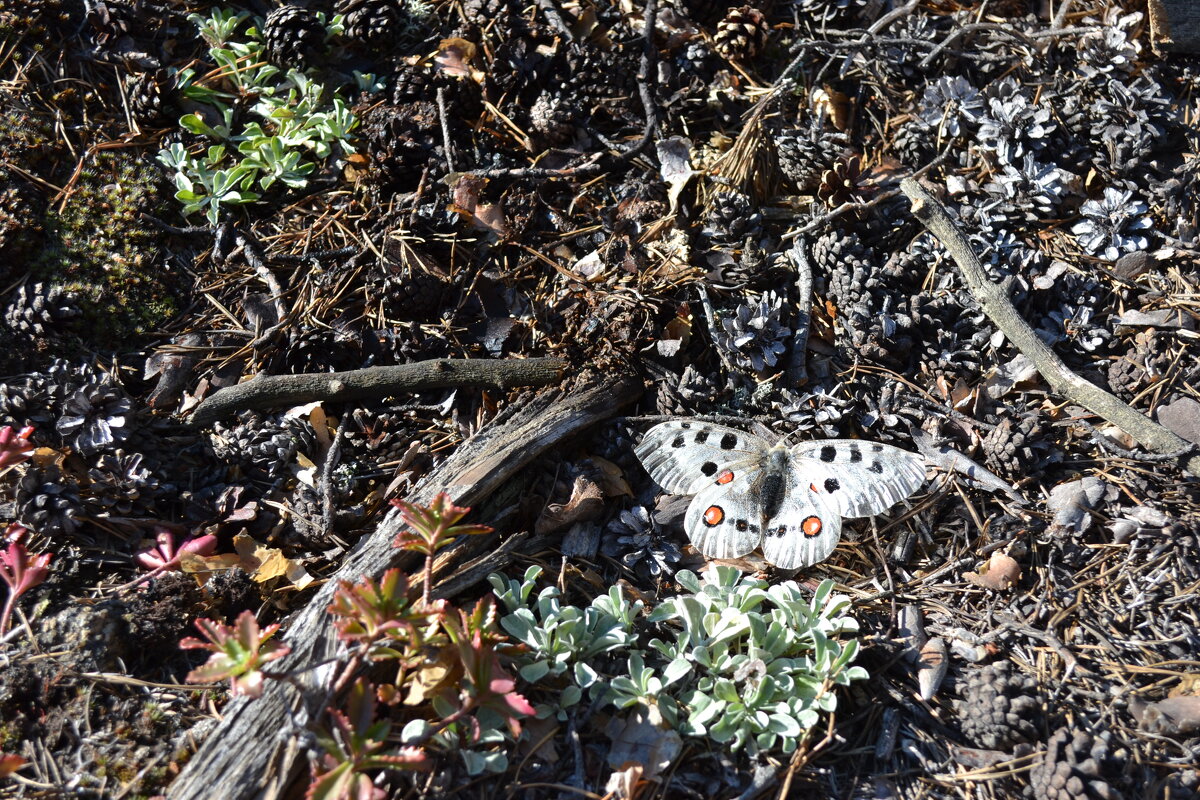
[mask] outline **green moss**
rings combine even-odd
[[[31,278],[60,285],[78,295],[82,316],[77,329],[87,332],[88,346],[117,347],[166,323],[178,310],[178,297],[184,286],[184,276],[167,270],[164,234],[142,215],[163,213],[162,176],[154,165],[127,155],[102,152],[89,160],[80,173],[65,203],[46,212],[46,245],[33,263]]]

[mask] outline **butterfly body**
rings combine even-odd
[[[651,476],[669,493],[695,495],[685,515],[684,527],[693,544],[707,557],[737,558],[761,546],[766,560],[784,569],[794,569],[816,563],[831,554],[840,536],[842,517],[860,517],[880,513],[924,484],[925,468],[920,456],[888,445],[854,440],[829,440],[802,443],[789,447],[737,429],[696,421],[666,422],[649,429],[635,451]]]

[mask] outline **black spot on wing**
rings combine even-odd
[[[680,434],[673,439],[671,443],[671,447],[675,448],[679,448],[684,446],[685,442],[684,437]]]
[[[837,455],[835,446],[827,445],[821,448],[819,455],[820,460],[827,463],[833,462]]]
[[[883,445],[876,443],[877,444],[872,444],[871,449],[874,452],[882,452],[884,448],[883,449]]]
[[[743,519],[738,519],[735,523],[736,529],[740,532],[744,532],[748,530],[750,526],[747,520]]]
[[[710,477],[717,471],[718,467],[714,462],[709,461],[701,465],[700,470],[705,476]]]
[[[823,484],[826,492],[832,493],[840,489],[840,482],[835,478],[826,478]]]
[[[863,456],[861,451],[856,444],[849,447],[850,461],[852,463],[857,463],[861,461]]]
[[[731,450],[735,448],[737,444],[737,437],[731,433],[726,433],[721,438],[719,445],[722,450]]]
[[[694,439],[695,443],[702,444],[706,442],[709,435],[709,431],[700,430],[695,434]]]
[[[880,461],[874,459],[868,468],[869,472],[870,471],[877,474],[883,474],[883,467]]]
[[[681,422],[680,427],[684,429],[690,429],[691,427],[691,423],[685,422]]]

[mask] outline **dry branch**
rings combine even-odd
[[[1060,395],[1098,415],[1131,436],[1147,449],[1158,453],[1171,454],[1181,453],[1191,448],[1190,443],[1136,410],[1111,394],[1075,374],[1065,364],[1022,318],[1004,292],[987,278],[984,268],[965,237],[958,229],[942,205],[913,178],[905,178],[900,186],[911,202],[914,215],[942,242],[959,268],[968,287],[988,317],[1022,353],[1032,361],[1039,373]],[[1185,467],[1193,475],[1200,476],[1200,454],[1187,456]]]
[[[274,666],[295,675],[293,682],[270,681],[259,700],[236,699],[229,703],[220,722],[168,790],[168,800],[241,800],[279,798],[306,766],[302,744],[307,725],[322,713],[333,665],[320,666],[338,654],[339,645],[327,610],[339,579],[353,581],[365,576],[376,579],[387,569],[395,565],[400,554],[391,544],[401,524],[394,513],[352,551],[334,577],[323,585],[310,602],[287,622],[285,638],[293,652]],[[447,491],[456,504],[474,507],[535,458],[592,425],[614,415],[639,396],[641,383],[628,377],[600,378],[572,392],[546,392],[521,406],[507,409],[425,478],[406,499],[427,505],[439,491]],[[464,573],[477,577],[504,566],[511,554],[505,544],[483,541],[486,537],[468,537],[438,559],[464,566],[446,581],[461,592]],[[493,546],[490,568],[465,563],[473,549]],[[435,595],[446,595],[447,586],[435,586]]]
[[[315,401],[343,401],[377,398],[430,389],[487,386],[502,388],[549,385],[561,378],[567,362],[556,358],[536,358],[522,360],[436,359],[395,366],[375,367],[342,372],[263,376],[220,390],[199,404],[187,421],[191,426],[201,427],[245,409],[292,406]]]

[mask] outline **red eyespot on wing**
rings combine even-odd
[[[810,483],[810,490],[814,493],[819,493],[819,490],[815,483]]]
[[[813,537],[818,535],[822,529],[822,523],[819,517],[814,515],[804,519],[801,526],[802,531],[806,537]]]
[[[721,485],[727,484],[735,478],[733,471],[726,470],[718,476],[715,482]]]
[[[711,527],[715,526],[721,523],[725,516],[723,509],[718,506],[714,505],[707,508],[703,515],[703,520],[705,524]]]

